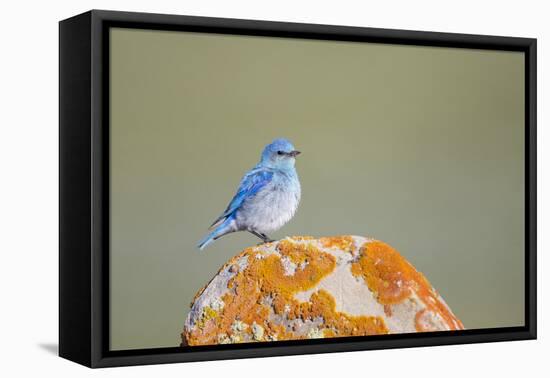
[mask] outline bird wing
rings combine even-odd
[[[252,197],[268,184],[270,183],[273,176],[273,172],[260,168],[253,169],[244,176],[241,181],[237,192],[222,215],[217,218],[210,227],[210,229],[214,228],[237,210],[243,203],[248,198]]]

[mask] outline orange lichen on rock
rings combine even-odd
[[[320,251],[314,245],[306,243],[296,243],[287,239],[278,243],[276,253],[258,255],[254,248],[250,248],[236,258],[247,256],[248,266],[236,274],[226,285],[233,290],[223,295],[222,300],[224,307],[215,317],[208,316],[206,320],[196,324],[195,331],[185,335],[189,345],[210,344],[216,343],[219,334],[232,335],[231,325],[236,319],[248,325],[254,324],[268,331],[265,336],[280,339],[293,337],[285,334],[281,335],[281,328],[269,322],[269,315],[274,312],[273,307],[262,302],[262,300],[288,304],[293,302],[292,295],[296,292],[310,289],[335,268],[335,258],[331,255]],[[298,266],[292,275],[286,274],[282,261],[286,257],[291,263]],[[253,330],[250,326],[248,335],[254,339]],[[233,261],[225,266],[234,266]]]
[[[350,252],[354,252],[354,241],[351,235],[343,235],[345,236],[326,237],[322,237],[319,239],[323,247],[330,248],[335,248],[343,251]]]
[[[418,272],[391,247],[381,242],[355,236],[344,235],[317,239],[309,237],[294,237],[249,248],[228,261],[211,281],[194,298],[191,311],[187,318],[183,335],[183,345],[202,345],[331,337],[361,336],[392,333],[454,329],[462,329],[462,324],[451,312],[423,275]],[[343,289],[343,282],[350,287],[350,291]]]
[[[361,248],[358,260],[352,264],[351,270],[354,275],[358,276],[362,276],[371,291],[376,295],[379,302],[386,305],[398,303],[402,301],[410,295],[411,284],[416,284],[424,285],[424,278],[390,246],[382,242],[375,241],[370,243],[367,243]]]
[[[196,323],[193,331],[184,335],[188,345],[200,345],[217,343],[222,335],[222,340],[226,339],[232,342],[247,341],[298,339],[315,337],[368,335],[388,333],[383,319],[375,316],[353,316],[336,311],[335,301],[331,294],[323,290],[314,293],[309,302],[299,302],[292,296],[297,292],[311,289],[324,277],[333,271],[335,266],[335,258],[330,254],[322,252],[313,244],[299,243],[287,239],[279,242],[274,253],[262,255],[259,259],[253,247],[237,257],[248,256],[248,265],[231,279],[227,286],[233,290],[222,296],[223,309],[217,313],[208,306],[203,309],[203,314]],[[323,323],[310,328],[310,332],[300,334],[273,321],[283,316],[290,320],[299,320],[313,323],[316,319],[323,319]],[[297,267],[292,275],[286,274],[282,260],[287,259]],[[247,326],[237,330],[232,326],[236,319]],[[237,264],[231,262],[225,265],[230,269]],[[262,328],[261,336],[253,333]],[[340,242],[349,240],[341,237]],[[239,338],[234,337],[239,332]]]
[[[324,320],[322,329],[330,333],[333,337],[344,336],[359,336],[381,334],[387,334],[388,330],[383,319],[377,316],[353,316],[336,311],[336,307],[334,299],[327,291],[321,289],[312,295],[309,302],[300,303],[300,317],[313,319],[321,316]]]
[[[295,241],[299,241],[314,240],[314,237],[310,236],[293,236],[289,238]]]
[[[385,243],[378,241],[374,241],[363,244],[357,261],[352,264],[351,271],[356,276],[362,276],[369,288],[375,295],[379,303],[386,305],[398,304],[410,297],[413,291],[420,298],[427,308],[427,310],[439,315],[445,322],[450,329],[462,329],[463,325],[452,313],[440,298],[426,278],[409,263],[394,249]],[[416,320],[417,330],[423,329]]]

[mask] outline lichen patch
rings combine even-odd
[[[380,304],[385,305],[396,305],[411,297],[413,291],[423,303],[427,309],[442,318],[449,329],[462,329],[462,324],[452,313],[422,273],[419,272],[394,249],[390,246],[380,241],[372,241],[364,244],[360,251],[359,257],[352,265],[352,274],[363,278],[368,287],[374,294]]]
[[[362,336],[391,333],[428,331],[450,329],[463,329],[462,325],[424,276],[387,244],[367,238],[345,235],[318,239],[297,236],[270,243],[248,248],[225,264],[214,278],[196,295],[182,335],[185,345],[201,345],[256,342],[331,337]]]

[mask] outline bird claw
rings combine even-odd
[[[260,242],[257,244],[255,245],[257,246],[261,246],[261,245],[275,242],[276,241],[271,239],[267,239],[265,240],[264,240]]]

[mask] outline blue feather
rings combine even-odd
[[[245,200],[253,196],[257,193],[271,181],[273,177],[273,172],[257,167],[247,173],[243,178],[235,195],[225,210],[212,224],[209,229],[214,228],[239,209]]]
[[[217,227],[210,233],[200,240],[197,246],[201,251],[207,246],[218,238],[224,235],[235,231],[231,224],[233,222],[233,218],[229,217]]]

